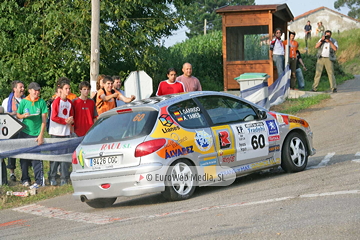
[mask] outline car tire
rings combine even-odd
[[[98,198],[100,199],[95,199],[87,201],[86,204],[91,207],[94,208],[106,208],[112,206],[114,202],[115,202],[117,198]]]
[[[165,191],[162,192],[162,195],[167,199],[171,201],[175,201],[184,200],[190,198],[193,194],[195,190],[197,183],[196,179],[193,178],[196,176],[196,171],[194,166],[187,160],[183,159],[184,160],[179,160],[173,163],[169,168],[165,177]],[[180,176],[183,180],[185,181],[180,181]],[[178,176],[178,178],[174,178],[174,176]]]
[[[281,155],[282,157],[281,162],[281,166],[283,170],[289,173],[302,171],[306,168],[308,159],[308,153],[306,145],[306,142],[303,136],[296,132],[291,132],[286,138],[284,142]]]

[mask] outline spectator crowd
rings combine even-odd
[[[91,91],[91,86],[88,81],[84,81],[79,84],[79,96],[71,92],[70,81],[67,77],[60,77],[57,81],[54,95],[46,101],[40,97],[41,87],[37,82],[31,82],[27,87],[27,96],[25,93],[25,85],[22,81],[16,80],[12,82],[12,90],[8,97],[3,100],[2,107],[3,111],[11,115],[23,123],[26,127],[14,138],[33,138],[39,146],[44,143],[44,134],[47,131],[51,138],[60,138],[81,137],[85,135],[97,119],[98,115],[114,108],[131,102],[135,100],[135,96],[126,97],[125,92],[120,89],[122,83],[119,76],[98,75],[95,91]],[[192,65],[184,62],[182,70],[184,75],[177,77],[177,72],[174,68],[170,68],[167,72],[167,80],[160,82],[156,95],[158,96],[170,94],[202,90],[200,82],[197,78],[192,75]],[[45,186],[45,182],[43,161],[30,159],[20,159],[21,176],[20,181],[23,186],[32,189],[36,189]],[[70,170],[71,164],[67,162],[50,161],[50,168],[48,174],[49,185],[55,186],[68,184],[70,180]],[[16,159],[12,158],[8,158],[5,166],[5,160],[2,160],[3,172],[3,184],[8,184],[6,168],[10,171],[10,181],[16,182],[17,178],[15,174],[16,164]],[[30,180],[29,170],[32,166],[34,174],[34,182]],[[62,154],[67,151],[60,149],[53,152],[56,154]]]

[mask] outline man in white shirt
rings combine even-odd
[[[333,93],[337,93],[337,88],[336,81],[334,73],[334,68],[333,64],[336,59],[335,54],[338,48],[338,44],[336,40],[331,37],[332,33],[330,30],[326,30],[324,34],[314,47],[318,49],[317,58],[318,58],[316,66],[316,71],[312,88],[312,91],[316,91],[320,81],[321,76],[324,66],[327,72],[331,89]]]
[[[273,60],[275,67],[276,65],[278,75],[278,79],[283,74],[284,70],[285,61],[284,54],[284,47],[283,42],[281,39],[282,31],[280,28],[276,28],[275,31],[275,39],[274,37],[270,44],[270,49],[272,52]]]
[[[12,87],[12,91],[8,98],[5,98],[2,103],[2,107],[4,108],[4,112],[9,114],[16,118],[17,109],[21,101],[25,96],[24,95],[25,89],[24,84],[22,81],[16,80],[11,83]],[[7,168],[9,169],[10,173],[10,180],[15,182],[16,181],[16,177],[14,173],[14,171],[16,167],[16,159],[14,158],[8,158],[8,163]],[[22,121],[22,118],[17,120]]]

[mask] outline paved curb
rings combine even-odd
[[[288,98],[292,99],[301,98],[311,97],[314,96],[326,93],[327,92],[314,92],[310,91],[294,90],[290,90]]]
[[[317,92],[307,91],[295,90],[291,90],[290,89],[288,98],[292,99],[301,98],[309,97],[318,95],[326,93],[327,92]],[[235,90],[233,91],[222,91],[222,92],[230,94],[237,96],[240,96],[240,90]]]

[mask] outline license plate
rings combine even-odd
[[[90,161],[90,167],[102,167],[118,165],[120,164],[120,158],[117,156],[108,156],[106,157],[91,158]]]

